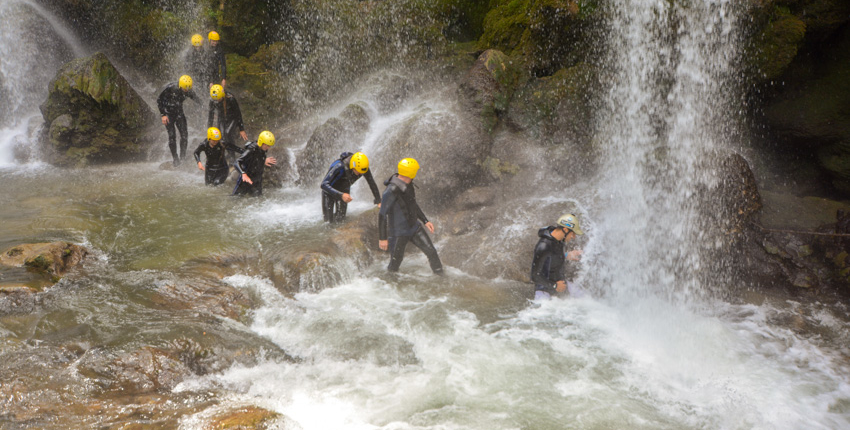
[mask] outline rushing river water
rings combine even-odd
[[[235,405],[256,405],[282,414],[279,429],[850,429],[850,325],[847,306],[748,293],[730,303],[713,298],[685,268],[710,265],[696,249],[699,208],[690,205],[695,186],[713,180],[697,161],[729,143],[724,99],[717,90],[733,66],[736,18],[725,1],[707,1],[688,15],[664,2],[612,2],[612,79],[598,135],[611,144],[600,176],[574,185],[568,197],[553,189],[515,199],[490,232],[501,232],[505,244],[534,234],[543,221],[534,211],[554,204],[580,209],[588,227],[584,262],[575,280],[581,289],[565,299],[531,303],[525,282],[481,279],[450,265],[447,277],[433,277],[422,254],[411,253],[398,277],[385,274],[385,257],[362,269],[344,257],[333,263],[343,276],[329,288],[287,294],[277,289],[265,269],[267,261],[326,240],[335,231],[322,224],[318,187],[269,189],[261,200],[228,197],[228,189],[204,187],[198,170],[160,170],[159,162],[61,170],[17,154],[33,141],[39,117],[33,108],[45,93],[14,83],[36,69],[24,59],[1,63],[4,89],[15,88],[13,108],[0,123],[0,249],[23,243],[64,240],[85,245],[93,251],[82,270],[64,279],[28,312],[0,316],[0,383],[14,388],[9,398],[0,399],[0,428],[95,428],[126,423],[150,423],[165,428],[202,429],[214,413]],[[104,395],[97,377],[79,370],[94,355],[186,341],[236,358],[225,368],[212,367],[179,383],[154,410],[144,409],[151,398],[133,398],[117,416],[102,412],[122,400]],[[217,256],[241,258],[222,280],[257,304],[242,320],[212,315],[201,310],[169,308],[156,300],[158,292],[177,281],[199,282],[194,262]],[[433,118],[449,117],[450,106],[428,97],[383,114],[371,109],[371,127],[360,148],[379,153],[386,135],[425,111]],[[646,34],[653,19],[678,15],[685,31],[664,35]],[[371,209],[365,184],[357,184],[351,217]],[[510,255],[484,245],[474,252],[483,260]],[[0,29],[0,47],[7,44],[23,28]],[[6,18],[29,2],[0,5]],[[438,230],[436,246],[446,252],[446,235]],[[35,408],[30,419],[21,415],[28,405]],[[659,146],[668,156],[655,160]],[[32,19],[45,19],[38,9]]]

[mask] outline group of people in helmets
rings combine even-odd
[[[262,131],[255,142],[249,142],[238,103],[235,97],[224,89],[226,82],[226,64],[218,33],[213,31],[208,34],[210,45],[207,51],[203,46],[203,37],[197,34],[191,37],[192,48],[188,58],[189,71],[208,87],[210,96],[206,138],[193,153],[199,169],[205,172],[205,184],[215,186],[225,183],[229,173],[229,159],[239,155],[232,164],[239,173],[233,195],[262,195],[263,168],[276,164],[275,157],[267,157],[267,151],[275,144],[275,136],[269,131]],[[413,183],[419,169],[419,163],[414,158],[404,158],[397,164],[397,172],[384,182],[386,189],[381,195],[370,170],[368,157],[362,152],[343,152],[331,165],[321,184],[323,217],[326,222],[333,224],[342,222],[346,218],[347,206],[352,200],[351,187],[360,177],[365,177],[374,198],[374,204],[378,205],[379,248],[390,253],[389,272],[398,271],[408,243],[415,245],[426,255],[434,274],[443,274],[443,266],[428,233],[436,230],[417,203]],[[530,277],[535,286],[535,299],[546,299],[566,291],[567,287],[563,268],[566,260],[580,261],[582,250],[565,251],[565,245],[582,233],[577,215],[565,214],[558,219],[555,225],[541,228],[538,232],[539,240],[535,247]],[[187,124],[182,105],[187,97],[200,105],[200,101],[192,89],[194,81],[190,75],[182,75],[177,82],[168,84],[158,97],[157,104],[168,134],[169,146],[175,167],[185,159],[188,140]],[[180,151],[178,155],[176,137],[180,133]],[[236,144],[238,138],[247,143],[242,147]],[[201,153],[206,155],[206,164],[201,162]]]

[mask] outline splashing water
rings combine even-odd
[[[738,55],[736,10],[728,0],[690,2],[616,1],[609,5],[612,14],[609,54],[605,64],[610,70],[611,87],[605,99],[606,109],[599,119],[599,141],[605,142],[604,167],[598,195],[606,203],[599,219],[599,237],[606,252],[604,259],[590,269],[609,294],[630,300],[635,297],[659,296],[684,305],[708,296],[697,275],[711,264],[699,255],[701,243],[710,239],[700,227],[699,209],[710,202],[698,202],[697,191],[713,181],[712,172],[708,165],[715,152],[728,146],[730,120],[727,116],[734,86],[729,78]]]

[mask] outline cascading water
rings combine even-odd
[[[36,3],[25,0],[11,0],[0,3],[0,52],[0,166],[13,164],[15,160],[14,150],[17,145],[24,145],[33,140],[29,133],[42,122],[38,107],[46,97],[47,85],[60,65],[76,56],[85,55],[85,51],[70,29],[50,12]]]
[[[599,116],[599,141],[604,142],[603,171],[598,194],[605,203],[600,211],[598,234],[606,255],[588,269],[609,294],[630,300],[636,297],[659,296],[676,303],[686,304],[706,298],[709,290],[701,283],[700,274],[713,263],[700,256],[700,250],[713,241],[701,223],[701,210],[713,203],[699,201],[698,190],[712,185],[711,159],[721,150],[730,146],[732,117],[728,114],[736,94],[736,83],[730,80],[739,52],[736,6],[727,0],[708,0],[691,2],[640,1],[616,1],[609,5],[611,15],[608,58],[604,61],[611,87],[605,98],[605,108]],[[714,271],[713,276],[722,277],[723,273]]]
[[[282,414],[275,428],[296,429],[768,429],[836,429],[850,426],[850,372],[847,362],[850,327],[840,308],[767,299],[757,304],[730,304],[710,300],[697,273],[714,264],[701,253],[704,234],[699,188],[713,184],[712,171],[703,162],[730,145],[733,94],[726,94],[738,52],[736,12],[728,1],[658,2],[610,0],[606,82],[611,86],[604,99],[596,138],[606,147],[600,177],[548,191],[545,167],[551,155],[531,146],[516,149],[533,168],[499,184],[508,187],[474,234],[484,237],[445,277],[432,277],[424,256],[412,251],[397,276],[385,274],[386,256],[379,254],[372,266],[358,267],[348,256],[326,257],[298,294],[286,295],[274,286],[264,263],[297,250],[321,248],[339,232],[322,224],[317,184],[266,191],[264,199],[229,199],[225,189],[204,187],[200,171],[159,170],[155,162],[81,169],[0,169],[0,244],[61,240],[87,244],[95,254],[79,274],[65,279],[25,312],[0,316],[0,428],[86,428],[134,425],[201,430],[221,411],[252,404]],[[427,141],[462,136],[460,116],[445,82],[429,82],[392,104],[379,99],[386,81],[405,82],[403,77],[370,82],[344,102],[367,107],[369,130],[349,148],[368,152],[379,181],[386,177],[397,154],[388,154],[397,135],[414,136],[417,149],[431,150]],[[546,212],[557,213],[575,209],[587,221],[585,254],[578,280],[587,295],[530,304],[528,284],[498,278],[533,237]],[[24,99],[6,121],[16,124],[33,114],[45,91],[7,77],[33,69],[29,57],[16,56],[2,66],[4,85]],[[27,43],[31,30],[4,24],[35,12],[25,1],[0,4],[3,17],[0,43],[19,36]],[[367,186],[359,181],[349,213],[352,219],[373,207]],[[458,243],[443,227],[449,222],[436,214],[438,251],[447,256]],[[151,377],[165,384],[172,375],[183,379],[173,390],[132,392]],[[255,304],[243,319],[219,311],[247,297]],[[197,367],[192,372],[160,350],[184,343],[180,358]],[[343,109],[339,105],[317,116],[327,119]],[[223,283],[234,292],[216,302]],[[304,136],[288,147],[296,154]]]

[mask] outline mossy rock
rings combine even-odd
[[[77,59],[63,65],[49,85],[48,99],[40,106],[46,125],[44,138],[50,162],[61,165],[81,165],[93,162],[116,162],[143,159],[148,146],[153,143],[151,130],[157,125],[157,116],[117,70],[103,53],[97,53],[89,57]]]
[[[7,288],[26,287],[36,293],[54,284],[83,261],[88,253],[86,248],[66,242],[22,244],[7,249],[0,254],[0,269],[3,273],[3,281],[0,285],[0,289]]]
[[[787,8],[774,7],[766,25],[758,36],[754,39],[753,44],[749,49],[748,57],[760,80],[767,81],[778,79],[797,55],[806,34],[806,25],[804,21],[791,13]]]
[[[527,131],[533,136],[545,142],[560,143],[568,141],[590,145],[593,116],[592,94],[599,89],[598,82],[595,78],[595,70],[589,64],[581,63],[575,66],[561,69],[551,76],[530,79],[515,94],[506,118],[511,125]]]
[[[481,53],[459,87],[459,94],[464,105],[473,115],[479,115],[484,129],[490,132],[494,130],[499,121],[499,116],[508,109],[517,86],[524,76],[521,68],[514,59],[497,50],[488,50]]]

